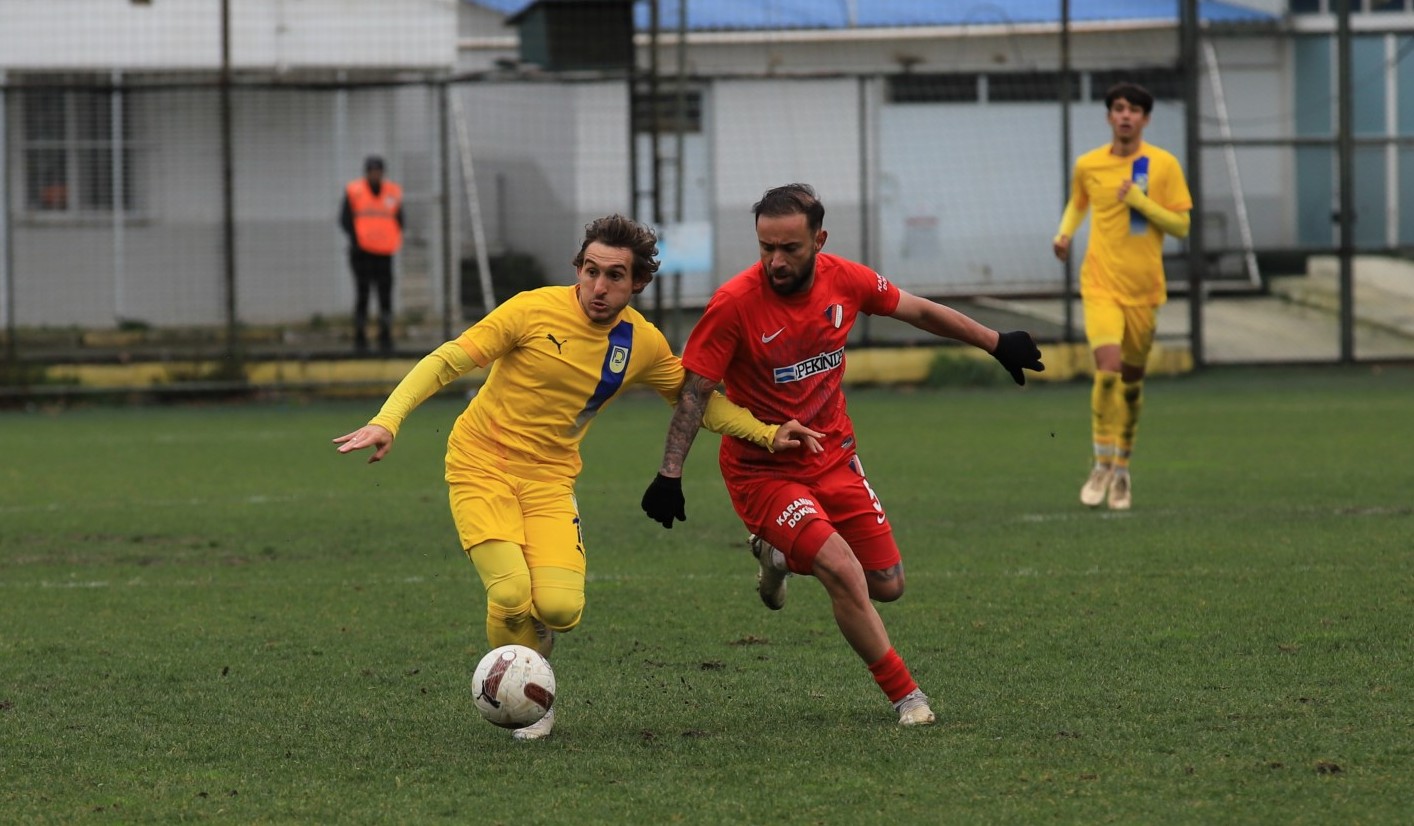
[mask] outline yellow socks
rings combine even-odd
[[[1121,381],[1119,372],[1098,370],[1095,374],[1092,390],[1092,432],[1096,464],[1108,466],[1116,460],[1117,445],[1120,429],[1123,401],[1121,395]]]
[[[1141,411],[1143,406],[1143,379],[1137,382],[1121,382],[1119,427],[1117,433],[1117,450],[1115,462],[1117,468],[1127,469],[1135,440]]]
[[[510,644],[517,644],[532,648],[537,647],[537,636],[531,621],[531,577],[521,547],[515,543],[499,540],[488,540],[469,549],[468,553],[485,587],[487,603],[486,631],[488,643],[492,648]]]

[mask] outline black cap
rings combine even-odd
[[[365,158],[364,167],[365,171],[379,170],[380,171],[384,170],[384,161],[382,157],[375,155],[371,155]]]

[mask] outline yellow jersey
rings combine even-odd
[[[457,421],[448,442],[449,462],[463,448],[495,454],[525,478],[575,478],[582,468],[579,446],[598,412],[624,387],[646,383],[671,403],[675,404],[685,372],[661,332],[632,307],[626,307],[615,322],[601,325],[589,320],[579,302],[576,285],[547,287],[523,292],[507,300],[455,340],[478,366],[492,365],[487,380]]]
[[[1123,305],[1160,305],[1166,301],[1166,285],[1162,261],[1163,233],[1142,214],[1119,199],[1118,192],[1123,181],[1132,180],[1154,203],[1176,213],[1191,210],[1192,200],[1181,166],[1171,153],[1142,141],[1137,152],[1121,158],[1112,154],[1110,143],[1081,155],[1075,163],[1071,188],[1071,200],[1082,215],[1088,207],[1093,211],[1088,247],[1081,269],[1081,294],[1088,299],[1108,299]]]
[[[553,481],[576,478],[582,467],[579,446],[595,417],[624,387],[646,383],[671,404],[676,402],[686,372],[659,330],[632,307],[626,307],[611,324],[592,323],[579,304],[577,285],[526,291],[506,301],[456,339],[442,345],[419,362],[398,385],[369,424],[384,427],[395,437],[410,412],[442,387],[475,368],[492,365],[486,381],[453,426],[446,457],[449,483],[455,471],[473,471],[489,464],[510,475],[527,480]],[[779,424],[765,424],[715,391],[706,407],[702,426],[714,432],[742,439],[772,451]]]

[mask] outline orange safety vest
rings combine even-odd
[[[397,218],[402,199],[402,191],[400,186],[387,180],[382,181],[378,196],[373,194],[366,179],[360,178],[349,183],[345,189],[352,213],[355,237],[358,247],[368,253],[382,255],[393,255],[400,249],[402,241],[402,230],[398,223]]]

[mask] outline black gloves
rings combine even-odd
[[[1026,331],[1012,331],[999,334],[998,342],[992,354],[1010,374],[1018,385],[1025,385],[1024,368],[1039,372],[1044,371],[1044,366],[1040,360],[1040,350]]]
[[[685,501],[682,491],[680,478],[667,477],[659,473],[644,493],[641,504],[642,508],[649,517],[670,530],[673,526],[673,519],[686,522]]]

